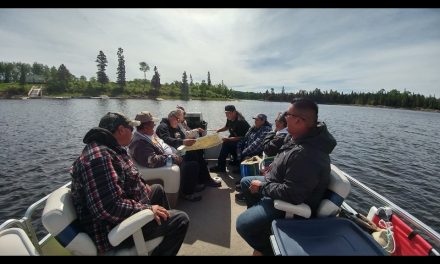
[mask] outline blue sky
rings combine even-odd
[[[19,61],[29,63],[37,62],[56,67],[63,63],[77,77],[83,75],[88,78],[96,76],[97,67],[95,61],[100,49],[105,53],[109,62],[106,73],[113,82],[116,78],[117,49],[122,46],[125,55],[127,80],[144,77],[139,68],[139,62],[144,61],[150,65],[152,71],[147,72],[147,78],[151,79],[154,65],[158,67],[162,83],[181,80],[183,70],[192,75],[195,82],[205,81],[210,70],[212,83],[224,83],[235,90],[260,92],[273,87],[279,93],[283,85],[287,92],[318,89],[324,90],[336,90],[340,92],[375,92],[381,89],[388,91],[392,89],[405,90],[426,95],[440,96],[440,9],[0,9],[0,61]]]

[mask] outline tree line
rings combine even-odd
[[[295,93],[286,93],[283,86],[280,93],[275,93],[274,88],[267,90],[263,93],[232,91],[232,97],[239,99],[246,99],[272,101],[289,102],[294,98],[299,97],[306,97],[323,104],[341,104],[360,105],[385,106],[399,108],[424,109],[440,110],[440,100],[431,95],[427,97],[407,91],[401,92],[396,89],[393,89],[387,92],[383,89],[382,89],[375,93],[371,92],[366,93],[362,92],[341,93],[333,90],[327,91],[322,91],[318,88],[316,88],[312,91],[301,90]]]
[[[108,63],[107,58],[103,51],[99,51],[95,61],[97,65],[96,77],[91,77],[88,81],[85,76],[75,77],[63,63],[58,68],[54,66],[50,67],[37,62],[30,64],[19,62],[0,62],[0,83],[9,84],[5,86],[0,85],[0,96],[2,91],[9,96],[28,94],[25,88],[29,84],[43,84],[47,95],[57,95],[68,94],[74,96],[97,96],[103,94],[107,94],[112,96],[141,97],[147,96],[153,98],[160,96],[167,97],[178,97],[185,100],[192,98],[208,99],[240,99],[288,102],[297,97],[309,97],[318,103],[331,104],[346,104],[363,105],[384,106],[406,108],[419,108],[440,110],[440,100],[431,95],[427,97],[407,91],[401,92],[395,89],[386,92],[383,88],[375,93],[352,92],[344,94],[333,90],[327,91],[321,91],[318,87],[312,91],[299,90],[295,93],[286,93],[284,86],[279,93],[275,93],[275,89],[271,88],[263,92],[250,92],[236,91],[228,87],[223,83],[215,85],[211,83],[211,73],[207,71],[207,81],[194,82],[191,74],[183,72],[181,80],[170,83],[161,84],[160,74],[156,65],[151,80],[147,79],[146,73],[150,70],[150,66],[145,62],[139,62],[139,70],[143,72],[144,78],[126,82],[125,60],[122,47],[117,49],[118,63],[116,75],[116,82],[110,82],[106,70]]]
[[[139,70],[143,72],[144,76],[144,80],[136,79],[132,81],[126,81],[125,59],[122,48],[118,48],[117,54],[118,58],[118,65],[116,75],[116,82],[111,82],[106,72],[108,62],[107,57],[102,50],[99,51],[95,61],[97,66],[96,77],[92,77],[88,80],[84,75],[78,78],[70,72],[63,63],[57,68],[53,66],[51,67],[36,62],[32,65],[20,62],[0,62],[0,83],[9,84],[5,87],[0,85],[0,96],[3,88],[3,93],[7,93],[7,96],[22,95],[26,95],[25,87],[30,89],[29,84],[44,84],[45,95],[52,95],[93,96],[104,94],[115,96],[142,97],[146,96],[155,98],[159,96],[172,97],[181,97],[182,99],[197,98],[210,98],[225,99],[230,98],[231,91],[225,84],[213,85],[211,82],[210,72],[208,71],[207,78],[207,82],[203,79],[201,83],[194,82],[190,73],[190,84],[187,77],[185,70],[182,75],[182,82],[177,81],[170,83],[161,84],[160,75],[157,66],[154,66],[154,73],[151,80],[147,80],[146,73],[150,70],[150,66],[145,62],[139,62]]]

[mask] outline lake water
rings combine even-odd
[[[0,100],[0,223],[10,218],[21,218],[28,206],[71,179],[67,171],[83,148],[82,138],[91,127],[97,126],[100,118],[109,111],[121,111],[133,118],[140,111],[147,110],[159,117],[163,117],[178,104],[184,106],[188,112],[202,112],[204,119],[208,121],[208,129],[216,129],[225,125],[224,105],[231,103],[242,113],[249,123],[253,124],[252,115],[261,112],[267,114],[272,124],[277,112],[286,110],[289,104],[285,103],[253,101],[235,101],[231,102],[213,101],[186,101],[173,100],[163,101],[141,100],[99,100],[87,99],[53,100]],[[319,119],[326,122],[329,130],[339,142],[331,156],[332,162],[344,171],[374,189],[436,230],[440,233],[440,197],[439,193],[440,183],[440,114],[436,113],[405,110],[333,105],[319,105]],[[359,193],[353,192],[348,199],[361,208],[368,210],[368,202],[360,202]]]

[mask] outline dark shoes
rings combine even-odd
[[[225,168],[221,168],[217,166],[213,166],[215,167],[212,167],[209,169],[211,173],[212,172],[225,173],[226,171],[226,169]]]
[[[246,203],[245,195],[244,194],[240,192],[241,193],[235,194],[235,199],[237,203]]]
[[[181,194],[181,198],[188,201],[192,202],[196,202],[201,200],[202,198],[202,196],[198,193],[195,193],[191,194]]]
[[[241,181],[240,180],[235,182],[235,187],[236,191],[241,192]]]
[[[194,190],[194,192],[200,192],[204,190],[206,186],[204,185],[206,184],[200,184],[196,185],[196,186]]]
[[[211,178],[212,179],[205,183],[206,186],[213,187],[221,187],[222,183],[221,185],[221,180],[216,180]]]

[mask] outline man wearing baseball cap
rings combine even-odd
[[[83,141],[86,145],[78,159],[73,163],[71,170],[72,184],[71,182],[72,199],[78,218],[80,227],[91,237],[98,249],[98,253],[102,254],[113,249],[108,238],[109,231],[128,217],[142,210],[149,210],[153,212],[155,221],[151,221],[142,227],[143,235],[145,240],[150,240],[157,237],[165,236],[160,245],[153,250],[152,255],[176,255],[185,237],[190,219],[184,212],[173,210],[168,210],[168,204],[163,188],[159,185],[148,185],[144,184],[136,167],[124,147],[128,145],[132,138],[133,126],[141,125],[139,121],[131,120],[121,113],[108,112],[100,121],[99,127],[92,128],[85,136]],[[119,245],[125,248],[134,244],[132,239],[128,238]]]
[[[152,168],[156,168],[165,166],[168,155],[171,155],[174,164],[177,164],[180,168],[181,180],[182,178],[180,190],[182,198],[193,202],[200,201],[202,197],[198,192],[204,188],[204,185],[197,185],[199,168],[198,163],[194,161],[185,161],[179,156],[174,153],[172,148],[154,133],[155,122],[159,121],[159,118],[154,118],[150,112],[142,111],[136,115],[135,120],[140,121],[140,125],[136,127],[133,139],[129,146],[129,151],[134,160],[141,166]]]

